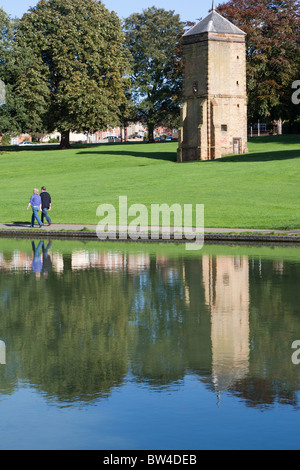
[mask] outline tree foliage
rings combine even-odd
[[[114,12],[109,12],[102,3],[95,0],[42,0],[19,20],[15,42],[16,47],[23,51],[30,51],[24,72],[16,79],[16,91],[23,101],[30,120],[26,120],[26,130],[33,132],[41,131],[45,128],[49,131],[56,129],[62,133],[63,144],[68,145],[69,131],[86,132],[93,132],[108,125],[115,125],[119,123],[120,107],[126,99],[125,92],[128,86],[129,65],[123,42],[123,33],[120,20]]]
[[[20,109],[20,103],[14,92],[14,80],[18,67],[15,61],[15,56],[13,53],[13,42],[17,21],[11,18],[5,13],[3,9],[0,9],[0,78],[4,84],[5,88],[4,93],[4,102],[0,107],[0,135],[9,134],[13,134],[21,130],[17,119],[18,115],[17,109]]]
[[[125,43],[133,57],[133,71],[132,76],[133,98],[138,116],[148,124],[149,140],[153,140],[153,129],[158,124],[174,122],[178,118],[182,84],[182,75],[180,69],[180,62],[178,42],[183,32],[183,24],[180,20],[179,16],[172,11],[151,7],[141,13],[132,14],[124,21],[124,28],[126,36]]]
[[[260,118],[279,119],[294,119],[299,112],[291,100],[293,80],[300,79],[300,59],[299,0],[230,0],[216,9],[219,13],[247,33],[246,39],[247,49],[247,86],[249,118],[255,120]]]

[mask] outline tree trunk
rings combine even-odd
[[[125,122],[121,128],[121,142],[126,142],[127,140],[127,129],[126,124]]]
[[[294,118],[290,118],[288,125],[288,132],[289,134],[293,134],[294,132],[294,125],[295,123]]]
[[[150,143],[153,143],[154,141],[154,124],[152,123],[148,123],[148,139]]]
[[[64,131],[62,132],[61,133],[61,138],[60,149],[65,149],[70,148],[70,131]]]
[[[282,119],[280,118],[277,122],[277,133],[278,135],[282,135]]]

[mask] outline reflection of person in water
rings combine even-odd
[[[36,275],[36,277],[39,277],[42,270],[43,265],[42,258],[42,253],[40,253],[40,251],[43,246],[43,241],[40,241],[36,249],[34,241],[32,241],[33,261],[32,259],[32,270]]]
[[[52,270],[52,258],[51,253],[48,252],[52,245],[52,243],[50,240],[46,248],[44,242],[42,247],[43,259],[43,271],[44,277],[47,277],[49,272]]]

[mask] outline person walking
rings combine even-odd
[[[33,193],[27,207],[27,211],[31,205],[32,209],[33,212],[32,215],[31,223],[30,227],[33,228],[34,226],[35,219],[36,219],[38,223],[40,228],[44,225],[43,224],[39,217],[38,213],[41,209],[41,198],[39,194],[39,190],[36,188],[34,188]]]
[[[41,189],[41,193],[42,209],[41,220],[43,224],[44,220],[44,216],[45,217],[47,221],[49,226],[52,224],[51,220],[47,212],[49,210],[50,212],[51,208],[51,198],[50,194],[46,191],[46,187],[44,185]]]

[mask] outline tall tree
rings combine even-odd
[[[13,42],[16,25],[16,20],[11,18],[5,13],[3,9],[0,9],[0,69],[1,91],[0,120],[0,135],[9,134],[11,135],[20,131],[17,109],[20,109],[20,105],[14,92],[14,81],[18,68],[13,51]]]
[[[294,119],[297,113],[296,107],[291,101],[293,80],[299,79],[300,59],[300,30],[299,0],[231,0],[217,7],[218,12],[247,33],[246,39],[247,43],[247,86],[249,119],[254,120],[262,118],[275,119]]]
[[[86,132],[93,132],[108,125],[115,125],[119,124],[120,106],[125,102],[125,92],[128,86],[129,63],[124,45],[124,35],[119,18],[114,12],[109,12],[98,0],[42,0],[19,20],[15,42],[20,49],[30,51],[30,58],[25,71],[17,80],[16,90],[25,103],[28,116],[32,117],[33,129],[27,129],[36,132],[38,127],[51,131],[55,129],[62,133],[61,147],[69,147],[69,131]]]
[[[156,125],[166,122],[171,122],[178,118],[182,84],[182,75],[178,69],[180,58],[178,54],[178,42],[183,32],[183,24],[180,20],[179,16],[172,11],[151,7],[141,13],[131,14],[124,22],[124,27],[126,38],[125,44],[129,49],[133,58],[133,71],[132,76],[133,98],[139,118],[147,122],[149,137],[149,141],[153,141],[153,132]]]

